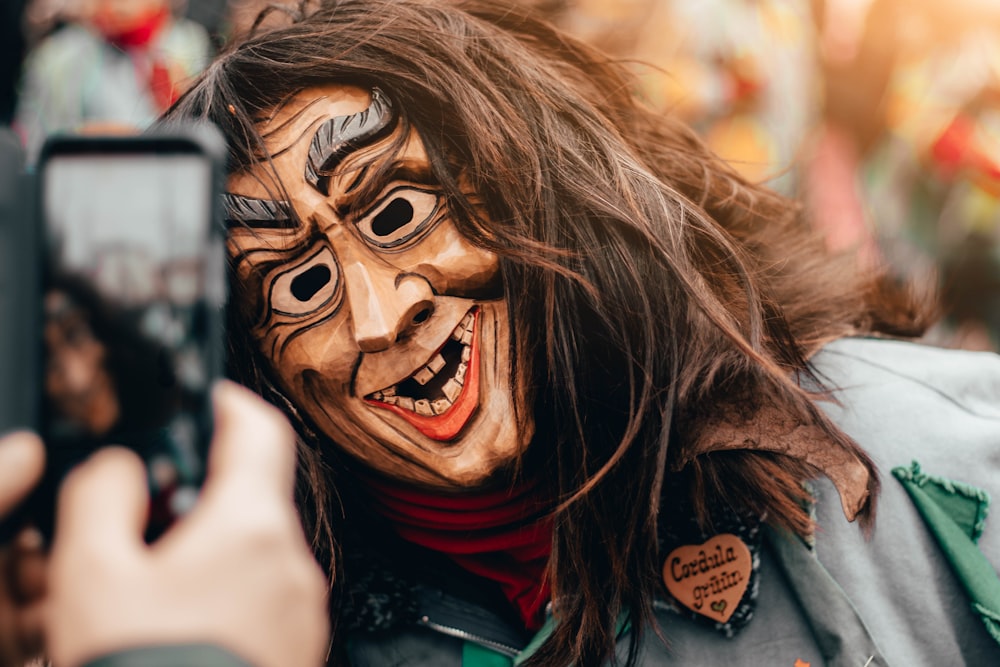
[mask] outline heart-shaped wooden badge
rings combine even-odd
[[[733,615],[748,585],[752,567],[752,559],[749,549],[737,536],[730,534],[720,534],[699,545],[684,545],[673,550],[666,559],[663,568],[663,579],[670,594],[680,603],[699,614],[724,623]]]

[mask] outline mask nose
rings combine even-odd
[[[419,275],[401,273],[391,266],[368,262],[354,261],[344,265],[346,295],[349,303],[356,342],[362,353],[383,352],[430,317],[434,309],[433,292],[428,281]]]

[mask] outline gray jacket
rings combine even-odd
[[[759,592],[752,621],[729,639],[710,626],[678,615],[665,604],[657,608],[657,621],[668,644],[647,631],[641,665],[733,665],[870,667],[979,666],[1000,665],[1000,645],[992,638],[902,485],[889,472],[918,460],[926,473],[963,482],[1000,497],[1000,355],[943,350],[914,344],[872,339],[842,339],[827,346],[810,362],[827,386],[835,387],[839,404],[825,404],[828,414],[873,457],[883,479],[875,532],[870,539],[844,518],[836,491],[827,480],[815,481],[817,529],[814,552],[797,540],[769,532],[760,551]],[[388,635],[357,635],[349,643],[352,665],[458,666],[485,647],[518,663],[530,650],[528,639],[493,611],[430,588],[421,591],[419,624]],[[1000,566],[1000,518],[987,523],[978,545],[996,571]]]

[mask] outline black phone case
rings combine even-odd
[[[19,140],[13,132],[5,128],[0,131],[0,435],[13,430],[35,427],[38,370],[35,353],[36,305],[38,297],[37,232],[31,194],[34,190],[32,179],[24,170],[24,156]]]
[[[46,260],[47,244],[42,213],[43,175],[48,160],[54,156],[196,154],[211,165],[211,253],[206,277],[210,285],[203,296],[207,303],[199,330],[206,350],[205,373],[211,381],[224,376],[224,322],[228,280],[225,256],[220,194],[223,186],[224,144],[217,130],[207,126],[170,127],[130,137],[58,136],[49,139],[42,151],[36,176],[21,176],[11,200],[15,212],[6,218],[25,218],[27,224],[4,223],[2,248],[17,258],[8,264],[0,290],[6,320],[15,325],[2,328],[5,339],[0,341],[3,358],[0,362],[0,409],[4,410],[0,426],[6,429],[29,427],[45,435],[43,390],[42,295],[50,275]],[[154,447],[140,442],[94,442],[72,447],[53,445],[59,438],[49,437],[46,442],[47,460],[45,477],[32,495],[10,516],[0,519],[0,542],[29,521],[48,539],[54,530],[55,500],[58,487],[66,473],[98,447],[107,444],[124,444],[135,450],[146,462],[150,472],[152,502],[147,540],[156,539],[189,504],[157,487],[152,473]],[[208,391],[199,406],[190,410],[198,433],[194,456],[187,456],[187,469],[197,472],[182,479],[179,488],[192,496],[202,479],[212,425]],[[162,445],[156,454],[162,465],[164,451]]]

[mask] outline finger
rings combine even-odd
[[[45,455],[44,448],[38,437],[28,432],[19,432],[0,439],[0,516],[4,515],[17,505],[37,483],[43,472]]]
[[[230,382],[225,381],[218,383],[213,393],[215,429],[209,460],[209,478],[205,485],[218,489],[230,484],[248,484],[259,492],[272,491],[282,497],[291,498],[294,485],[296,455],[294,433],[284,416],[275,408],[247,389]]]
[[[45,611],[44,602],[39,601],[17,611],[15,630],[17,645],[17,651],[24,661],[39,656],[42,652],[44,645]]]
[[[144,463],[134,453],[123,448],[110,447],[100,449],[86,461],[74,469],[63,482],[58,496],[55,538],[53,545],[53,552],[65,551],[71,554],[78,549],[114,552],[118,549],[139,548],[143,543],[143,535],[148,516],[149,496]]]
[[[0,606],[0,664],[4,667],[27,666],[28,661],[40,655],[44,646],[45,616],[46,612],[44,602],[39,601],[27,606],[14,606],[6,605]]]
[[[47,556],[43,548],[43,540],[39,532],[33,529],[25,529],[19,535],[11,549],[11,568],[12,578],[10,594],[17,604],[28,604],[43,597],[47,588]]]

